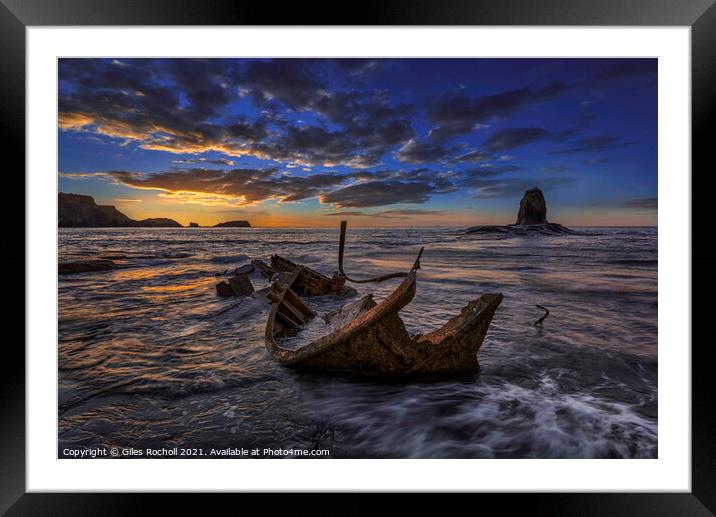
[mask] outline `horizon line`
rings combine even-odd
[[[192,227],[188,226],[180,226],[181,229],[203,229],[224,230],[228,229],[235,230],[272,229],[327,229],[336,228],[333,226],[252,226],[248,227],[227,227],[205,226]],[[371,226],[353,225],[352,228],[385,229],[399,229],[412,228],[416,229],[429,228],[470,228],[480,226],[490,227],[491,226],[508,226],[509,224],[477,224],[472,226],[460,225],[441,225],[419,226]],[[165,229],[180,229],[175,227],[134,227],[106,226],[104,227],[58,227],[58,229],[133,229],[137,230],[146,229],[164,230]],[[658,225],[569,225],[569,227],[576,228],[658,228]]]

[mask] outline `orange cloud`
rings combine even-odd
[[[94,121],[92,118],[85,114],[77,113],[60,112],[58,116],[58,126],[64,130],[78,130],[86,126],[92,125]]]

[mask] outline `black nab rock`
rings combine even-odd
[[[546,215],[547,211],[545,199],[541,190],[536,187],[526,191],[521,201],[517,218],[516,225],[523,225],[546,224],[547,220]]]
[[[516,224],[497,226],[477,226],[469,228],[464,232],[472,234],[476,233],[516,235],[514,236],[540,234],[546,235],[569,234],[574,234],[574,231],[559,224],[548,222],[546,217],[547,211],[546,202],[543,193],[539,188],[535,187],[526,191],[520,203]]]

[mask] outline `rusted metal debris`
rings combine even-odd
[[[250,274],[255,270],[255,266],[252,264],[246,264],[246,265],[239,267],[234,270],[234,274],[236,275],[243,274]]]
[[[267,296],[274,303],[275,313],[274,315],[276,320],[275,324],[279,333],[284,334],[289,332],[308,322],[316,316],[315,311],[308,306],[292,288],[292,286],[300,276],[305,268],[299,265],[290,273],[285,274],[273,284],[272,289]]]
[[[548,309],[540,305],[536,305],[536,307],[545,311],[545,314],[535,321],[534,325],[537,326],[541,326],[544,320],[549,316],[550,312]]]
[[[228,280],[222,281],[215,286],[218,295],[223,297],[240,296],[249,296],[254,292],[254,288],[248,275],[249,274],[244,272],[236,274]]]
[[[283,347],[276,341],[289,332],[296,332],[303,323],[316,315],[298,296],[294,289],[306,268],[297,266],[275,283],[269,297],[273,303],[265,330],[265,345],[271,356],[285,366],[341,370],[370,375],[405,375],[421,373],[439,373],[473,371],[479,368],[477,353],[483,341],[493,316],[503,297],[501,293],[483,295],[467,304],[460,313],[438,330],[424,335],[410,336],[398,312],[412,300],[416,291],[417,271],[420,267],[421,250],[410,271],[400,275],[405,278],[392,294],[377,304],[369,294],[325,316],[326,335],[296,349]],[[345,232],[345,223],[342,223],[342,238]],[[387,276],[377,278],[386,280]]]
[[[343,270],[343,260],[344,254],[347,223],[346,221],[341,221],[339,248],[338,265],[340,274],[341,274],[349,281],[353,283],[364,283],[381,282],[393,278],[405,278],[408,274],[404,272],[393,273],[369,279],[358,280],[350,278]]]
[[[251,262],[252,265],[261,272],[262,276],[263,276],[269,280],[271,280],[276,273],[276,272],[272,270],[270,266],[260,259],[253,259]]]
[[[330,278],[312,269],[302,265],[302,270],[293,285],[293,290],[301,295],[322,295],[339,293],[343,289],[346,280],[344,276],[337,272]],[[285,258],[275,254],[271,258],[270,266],[258,258],[251,263],[258,268],[264,276],[270,280],[277,274],[287,272],[293,272],[299,265]]]

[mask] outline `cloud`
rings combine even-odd
[[[562,165],[555,165],[551,166],[547,166],[542,168],[543,171],[550,173],[558,173],[565,172],[570,169],[569,168],[569,167]]]
[[[290,59],[258,60],[186,59],[160,60],[144,59],[122,60],[123,67],[101,59],[60,59],[59,124],[60,130],[98,134],[136,144],[143,149],[164,151],[177,154],[216,152],[229,156],[250,156],[262,159],[308,166],[341,164],[353,167],[370,167],[379,163],[383,155],[414,136],[409,116],[415,108],[410,104],[393,102],[386,91],[332,90],[314,72],[316,60]],[[248,96],[260,110],[257,115],[231,115],[231,108]],[[315,115],[310,124],[291,121],[287,113],[307,111]]]
[[[188,159],[172,160],[171,163],[182,164],[199,164],[204,163],[217,165],[228,166],[234,166],[235,162],[231,160],[225,159],[210,159],[201,157],[201,158],[192,159]]]
[[[294,176],[275,168],[218,170],[201,168],[172,170],[156,173],[141,173],[126,171],[108,171],[93,173],[61,173],[65,176],[81,178],[102,177],[131,188],[160,191],[159,196],[180,203],[233,207],[252,205],[273,199],[283,202],[294,202],[317,197],[321,203],[332,205],[341,210],[324,215],[335,215],[377,217],[405,217],[423,215],[440,215],[442,211],[417,208],[392,208],[378,212],[359,210],[368,208],[404,204],[419,205],[427,202],[435,196],[465,190],[477,198],[517,197],[536,184],[545,191],[570,184],[574,178],[564,176],[538,179],[518,177],[511,174],[522,170],[514,165],[481,166],[460,170],[421,168],[406,170],[389,170],[315,173],[307,176]]]
[[[611,135],[601,135],[597,136],[587,137],[578,140],[572,143],[572,147],[559,151],[555,151],[559,154],[564,154],[588,152],[602,152],[632,144],[634,142],[625,142],[619,137]]]
[[[386,217],[403,217],[426,215],[441,215],[447,212],[440,210],[414,209],[394,209],[380,212],[374,215]]]
[[[160,196],[182,203],[224,206],[238,206],[255,204],[270,199],[277,199],[283,202],[294,202],[317,196],[321,193],[349,181],[352,176],[333,173],[314,174],[306,177],[281,175],[277,169],[233,169],[227,171],[195,168],[183,170],[173,170],[149,174],[145,174],[127,171],[111,171],[95,173],[81,173],[83,178],[95,176],[105,177],[130,188],[161,191]],[[71,172],[62,175],[73,177]]]
[[[96,177],[107,176],[107,173],[101,172],[60,172],[57,174],[61,177],[69,179],[87,179]]]
[[[426,140],[422,140],[410,139],[399,151],[397,155],[398,160],[402,162],[414,163],[418,164],[440,162],[446,159],[454,150],[437,143]]]
[[[472,187],[484,185],[484,181],[488,178],[492,178],[501,177],[507,174],[520,170],[519,166],[489,166],[485,167],[479,167],[467,169],[461,172],[455,182],[457,186],[470,188]]]
[[[370,126],[384,123],[392,119],[405,117],[411,114],[414,109],[413,104],[403,103],[392,104],[388,95],[385,91],[376,91],[364,92],[356,90],[332,92],[319,92],[304,107],[317,113],[334,123],[338,123],[354,130],[366,129]]]
[[[369,216],[373,216],[373,214],[368,213],[360,211],[340,211],[342,212],[325,213],[324,216]]]
[[[239,66],[230,60],[216,59],[173,59],[163,61],[166,67],[167,75],[172,78],[185,102],[180,102],[180,106],[187,116],[193,120],[205,120],[220,116],[222,108],[234,99],[233,86],[236,82]]]
[[[391,209],[372,213],[360,211],[345,211],[322,214],[325,216],[356,216],[365,217],[388,218],[407,218],[413,216],[431,215],[438,216],[446,214],[446,212],[441,210],[413,209]]]
[[[603,70],[596,76],[595,81],[599,82],[631,78],[656,77],[658,72],[658,61],[655,57],[648,59],[626,59],[615,65],[608,67]]]
[[[455,183],[459,178],[461,173],[450,170],[434,170],[427,168],[417,168],[419,169],[394,171],[391,177],[401,181],[425,183],[430,185],[434,194],[442,194],[456,191]]]
[[[239,78],[239,84],[251,89],[256,101],[270,101],[275,99],[295,110],[306,108],[320,91],[325,89],[326,85],[315,77],[309,67],[309,61],[298,59],[279,59],[268,61],[250,61]]]
[[[500,130],[494,133],[485,141],[484,146],[489,152],[504,152],[530,143],[547,137],[550,133],[546,130],[542,128],[528,127],[530,128],[511,128]]]
[[[60,59],[60,83],[58,124],[61,130],[90,132],[137,143],[141,148],[159,150],[182,154],[215,151],[230,155],[256,154],[251,145],[267,136],[264,120],[247,121],[239,117],[224,117],[221,110],[231,98],[222,85],[231,80],[231,67],[224,68],[218,63],[196,60],[131,60],[126,67],[118,67],[98,59],[70,60]],[[192,77],[199,72],[206,75]]]
[[[625,201],[619,204],[621,207],[625,208],[643,210],[658,210],[658,198],[638,198]]]
[[[340,72],[345,72],[351,75],[360,75],[370,73],[378,70],[381,66],[381,61],[376,59],[354,58],[339,58],[334,60],[335,67]]]
[[[360,173],[351,174],[352,178],[360,181],[320,195],[320,202],[327,204],[332,204],[339,208],[363,208],[404,203],[409,204],[421,204],[426,202],[434,196],[455,191],[456,174],[450,171],[437,171],[423,168],[414,170],[382,171],[372,176],[360,177]]]
[[[425,139],[409,139],[400,149],[396,156],[400,162],[420,164],[433,163],[440,163],[456,165],[484,163],[492,159],[499,161],[506,161],[513,160],[513,156],[499,153],[551,136],[550,132],[541,128],[510,128],[494,132],[482,145],[482,149],[467,148],[463,145],[448,146],[443,143]]]
[[[545,191],[553,190],[573,183],[575,178],[567,177],[553,177],[551,178],[532,179],[522,178],[506,178],[484,179],[477,178],[473,179],[470,185],[474,190],[473,198],[510,198],[519,197],[523,195],[525,191],[536,186]]]
[[[101,177],[130,188],[161,191],[159,196],[181,203],[236,207],[256,204],[273,198],[285,203],[318,197],[322,203],[332,204],[339,208],[346,207],[360,208],[401,203],[424,203],[434,195],[455,191],[453,173],[419,169],[408,171],[377,171],[373,172],[358,170],[347,173],[328,172],[311,174],[307,176],[295,176],[284,173],[275,168],[221,170],[201,168],[175,169],[154,173],[143,173],[119,170],[90,173],[60,173],[64,177],[82,179]]]
[[[478,150],[469,150],[453,157],[449,159],[449,162],[453,164],[467,164],[483,162],[490,159],[491,157],[490,153]]]
[[[384,154],[393,147],[412,135],[412,129],[407,121],[392,120],[384,124],[368,128],[354,128],[347,130],[332,130],[315,126],[287,127],[284,133],[271,140],[256,144],[253,148],[260,154],[282,162],[288,162],[312,166],[318,165],[331,166],[342,164],[352,167],[363,168],[377,165]]]
[[[403,182],[395,180],[387,180],[385,181],[371,181],[348,186],[321,196],[321,202],[335,205],[340,208],[359,208],[388,205],[400,203],[425,203],[438,190],[426,182]]]
[[[313,174],[307,177],[282,177],[280,180],[280,189],[286,193],[281,200],[283,202],[297,201],[309,198],[314,197],[327,189],[343,183],[348,179],[345,175],[341,175],[326,173],[328,174]]]
[[[435,125],[430,132],[430,137],[438,141],[447,139],[457,135],[471,132],[476,125],[486,122],[493,118],[503,117],[528,104],[544,100],[558,95],[570,88],[563,82],[553,82],[543,88],[536,89],[528,88],[515,89],[496,94],[473,98],[461,93],[447,95],[426,101],[426,110],[429,121]]]

